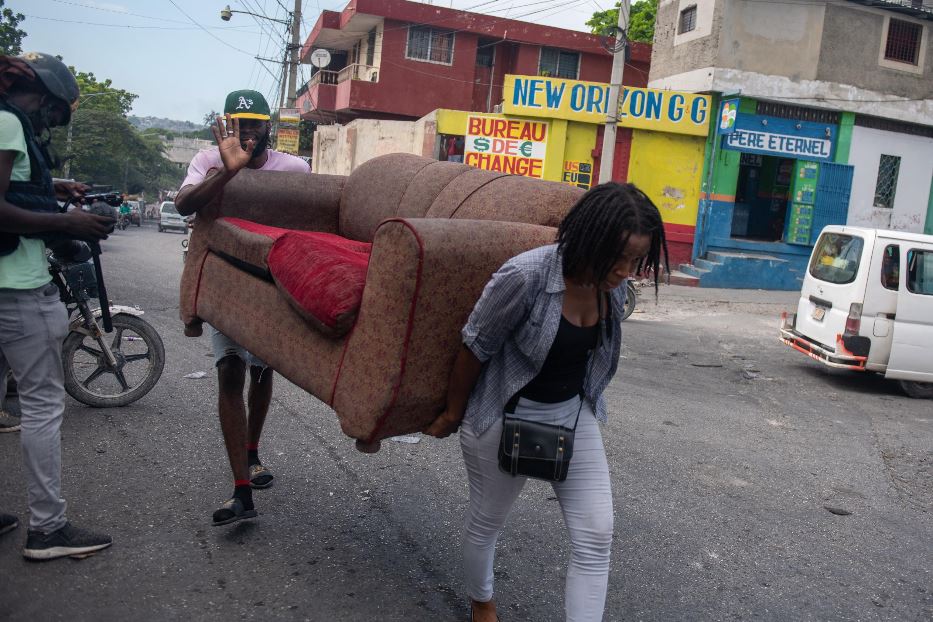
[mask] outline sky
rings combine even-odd
[[[252,88],[265,94],[270,103],[278,100],[276,84],[282,65],[255,60],[255,56],[282,58],[285,40],[284,25],[235,13],[229,23],[220,20],[220,12],[228,3],[233,11],[248,11],[284,20],[285,6],[294,7],[294,0],[115,0],[106,2],[94,0],[6,0],[5,6],[27,17],[19,26],[28,33],[23,42],[23,50],[56,54],[80,71],[93,73],[99,80],[110,78],[114,86],[139,95],[130,114],[185,120],[200,124],[206,113],[222,108],[225,94],[238,88]],[[614,5],[614,0],[436,0],[426,3],[582,31],[586,31],[585,21],[596,11]],[[322,10],[342,10],[349,0],[302,0],[302,44]],[[302,65],[299,70],[298,85],[307,80],[310,66]]]

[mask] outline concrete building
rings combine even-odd
[[[824,224],[839,223],[933,233],[933,5],[933,0],[801,0],[794,2],[764,2],[748,0],[662,0],[659,6],[649,81],[649,87],[714,94],[719,107],[721,99],[730,99],[723,131],[713,123],[703,163],[702,198],[695,235],[694,265],[684,268],[707,286],[796,288],[815,239]]]
[[[177,137],[173,137],[164,140],[165,150],[165,154],[167,158],[182,170],[186,170],[193,157],[201,150],[211,148],[215,146],[213,141],[195,138]]]
[[[302,117],[324,123],[346,123],[356,118],[415,120],[439,108],[491,113],[502,100],[505,74],[529,75],[601,82],[609,82],[612,59],[601,38],[591,34],[402,0],[351,0],[341,12],[322,11],[301,51],[302,63],[309,63],[312,51],[322,48],[330,52],[331,62],[325,69],[314,69],[310,81],[301,87],[298,102]],[[645,87],[650,63],[650,44],[633,43],[625,83]]]

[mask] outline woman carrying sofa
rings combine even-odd
[[[570,536],[572,552],[565,585],[565,609],[567,621],[601,621],[606,597],[613,526],[612,494],[605,451],[597,422],[606,422],[607,410],[602,393],[617,370],[621,347],[621,321],[625,295],[623,284],[631,275],[652,269],[656,286],[662,252],[667,263],[667,250],[661,217],[651,200],[632,184],[607,183],[592,188],[578,202],[561,222],[555,244],[531,250],[509,260],[492,276],[462,331],[463,342],[452,371],[445,410],[424,432],[442,439],[461,427],[461,444],[470,487],[470,499],[464,534],[464,568],[474,621],[491,622],[498,620],[493,599],[494,545],[528,476],[551,480]],[[530,453],[544,451],[545,460],[528,459]]]

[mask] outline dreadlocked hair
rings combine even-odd
[[[603,283],[623,253],[631,235],[647,235],[650,239],[649,252],[638,264],[636,274],[643,277],[652,274],[657,294],[662,254],[665,270],[668,270],[668,250],[661,215],[651,199],[633,184],[609,182],[595,186],[583,195],[561,222],[556,239],[563,263],[564,277],[593,279],[594,283]]]

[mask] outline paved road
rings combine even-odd
[[[662,287],[658,306],[646,290],[638,311],[625,325],[626,345],[620,373],[607,391],[613,416],[604,432],[614,484],[617,523],[606,620],[933,620],[933,409],[930,402],[910,400],[881,378],[832,373],[777,343],[777,315],[794,300],[789,294]],[[468,619],[459,571],[459,537],[467,490],[457,441],[426,439],[416,445],[386,442],[378,455],[358,454],[327,407],[279,378],[262,448],[264,459],[278,474],[274,488],[256,493],[260,518],[228,527],[210,527],[210,513],[229,493],[229,472],[214,411],[215,387],[207,338],[184,339],[176,317],[181,235],[132,227],[107,241],[104,263],[113,300],[142,306],[165,340],[167,363],[162,381],[148,396],[126,409],[94,410],[69,401],[63,428],[65,492],[73,521],[112,533],[115,547],[87,560],[28,564],[19,556],[25,530],[0,537],[0,618],[15,620],[239,619],[432,621]],[[528,484],[499,545],[497,592],[504,622],[562,620],[562,587],[568,549],[557,505],[545,483]],[[23,476],[16,434],[0,437],[0,505],[26,518]],[[182,377],[199,369],[210,374],[200,381]],[[843,509],[851,515],[833,515],[825,507]]]

